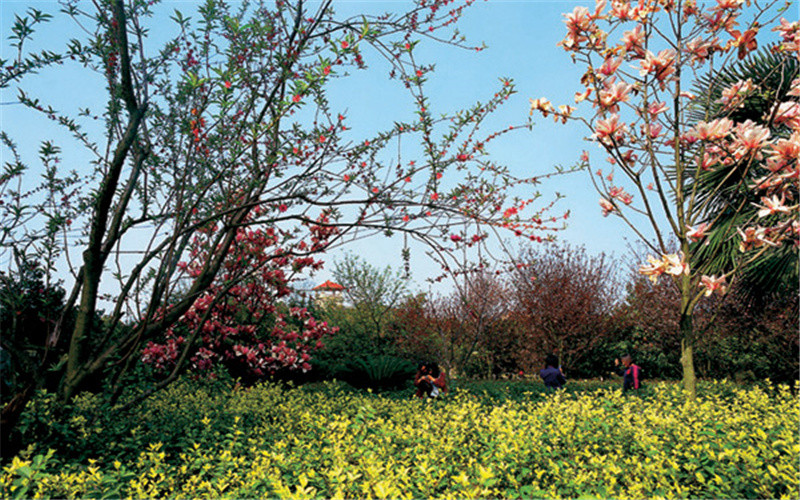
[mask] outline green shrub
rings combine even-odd
[[[414,364],[404,359],[388,355],[380,355],[372,357],[355,359],[347,363],[344,370],[338,375],[344,380],[355,387],[379,390],[395,389],[406,386],[413,378],[416,368]]]

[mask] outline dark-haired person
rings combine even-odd
[[[421,398],[425,397],[436,398],[448,391],[445,374],[439,367],[437,363],[432,362],[421,364],[415,376],[414,384],[417,388],[415,395]]]
[[[641,368],[637,365],[633,363],[631,355],[627,354],[619,358],[614,360],[617,373],[623,377],[623,392],[626,392],[630,390],[638,390],[641,386]]]
[[[566,379],[563,372],[559,366],[558,357],[553,354],[546,355],[545,363],[545,367],[540,371],[540,375],[543,380],[545,387],[552,389],[559,389],[563,387],[566,382]]]

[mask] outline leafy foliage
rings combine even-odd
[[[10,460],[0,475],[0,491],[4,498],[41,497],[209,497],[376,498],[409,496],[430,498],[477,497],[589,497],[638,498],[654,496],[737,498],[797,497],[798,493],[798,398],[784,387],[742,387],[728,383],[701,383],[697,401],[687,406],[678,385],[658,383],[636,396],[626,396],[595,382],[572,392],[546,395],[539,384],[517,383],[504,388],[496,383],[461,389],[439,402],[355,392],[334,384],[287,390],[268,384],[231,392],[181,383],[171,386],[128,417],[105,446],[97,442],[93,459],[75,458],[37,446]],[[88,429],[77,412],[69,420],[76,429]]]

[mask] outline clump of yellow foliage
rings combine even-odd
[[[799,399],[785,387],[744,389],[722,382],[709,384],[697,400],[687,403],[677,384],[653,383],[645,395],[622,395],[617,389],[549,396],[488,404],[476,396],[458,389],[441,401],[400,400],[336,390],[314,392],[266,385],[232,392],[225,411],[234,416],[224,426],[205,415],[195,416],[204,430],[201,441],[178,449],[159,442],[145,444],[136,461],[123,464],[113,458],[79,463],[60,463],[52,451],[28,459],[16,458],[3,469],[0,484],[3,498],[83,498],[87,497],[182,498],[567,498],[586,497],[617,498],[799,498]],[[148,412],[181,412],[180,398],[196,397],[189,388],[179,386],[162,394],[148,406]]]

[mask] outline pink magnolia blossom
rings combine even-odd
[[[771,172],[776,172],[793,163],[796,168],[800,154],[800,130],[793,132],[789,139],[779,139],[773,143],[769,154],[771,162],[768,161],[767,166]]]
[[[575,107],[566,105],[560,105],[554,115],[554,119],[556,122],[560,120],[562,123],[566,123],[569,118],[576,109]]]
[[[691,226],[686,226],[687,231],[686,236],[695,242],[706,237],[710,226],[708,223],[700,223],[696,228]]]
[[[647,258],[648,264],[640,266],[639,271],[642,274],[647,276],[653,283],[657,282],[659,276],[661,276],[666,270],[666,266],[664,260],[658,259],[648,254]]]
[[[756,227],[748,227],[743,230],[741,228],[737,228],[737,232],[742,239],[739,246],[739,250],[743,252],[766,245],[773,246],[778,246],[768,238],[768,229],[757,225]]]
[[[743,106],[744,100],[758,89],[758,86],[754,85],[751,79],[748,79],[743,81],[739,81],[722,91],[720,98],[714,102],[724,104],[724,110],[729,111]]]
[[[630,205],[632,202],[632,196],[623,189],[624,188],[612,186],[609,190],[609,196],[618,200],[626,205]]]
[[[773,109],[774,117],[774,125],[785,125],[794,130],[800,129],[800,104],[796,101],[786,101],[776,105],[776,109]]]
[[[716,50],[720,50],[719,42],[718,38],[708,39],[704,39],[700,37],[697,37],[686,44],[686,51],[691,55],[690,62],[693,64],[703,63]]]
[[[530,99],[530,114],[533,114],[534,111],[538,111],[545,117],[547,117],[549,113],[555,112],[555,109],[550,101],[545,98],[540,98],[538,99]]]
[[[726,293],[727,289],[726,279],[724,275],[718,278],[715,276],[701,275],[701,282],[697,285],[706,289],[704,293],[705,296],[709,296],[715,292],[717,292],[722,295]]]
[[[613,83],[609,82],[605,86],[605,88],[599,91],[597,103],[601,109],[615,113],[619,111],[619,103],[628,101],[629,93],[633,87],[632,85],[621,82]]]
[[[734,130],[734,140],[733,144],[736,156],[743,156],[752,152],[759,152],[766,145],[770,135],[769,129],[763,126],[757,125],[752,120],[748,120],[743,123],[737,124]]]
[[[660,82],[660,86],[663,91],[666,87],[666,80],[676,71],[675,64],[675,58],[676,54],[674,50],[670,49],[664,49],[655,55],[648,50],[644,59],[640,63],[640,76],[651,74]]]
[[[783,196],[779,199],[777,195],[770,197],[762,197],[761,200],[762,205],[754,204],[756,206],[760,208],[757,215],[761,218],[779,213],[788,214],[791,212],[793,207],[789,207],[785,205],[785,197]]]
[[[619,142],[623,139],[626,131],[626,124],[619,122],[619,115],[614,114],[606,119],[600,119],[595,122],[595,133],[592,137],[605,145],[610,146],[613,144],[612,140]]]
[[[611,76],[616,72],[623,61],[622,57],[607,57],[604,62],[598,70],[596,74],[599,78]]]
[[[779,26],[775,27],[772,31],[777,31],[782,38],[782,42],[780,48],[785,51],[794,52],[800,51],[800,22],[796,21],[790,23],[785,18],[781,18]]]
[[[800,78],[796,78],[792,81],[789,92],[786,94],[790,96],[800,97]]]
[[[721,139],[728,135],[733,125],[733,121],[726,118],[712,120],[711,122],[701,122],[696,125],[694,129],[696,137],[700,140],[708,141],[712,141]]]
[[[646,52],[644,48],[645,39],[645,34],[640,23],[632,30],[625,32],[622,37],[623,47],[626,52],[633,53],[638,58],[643,58],[646,56]]]
[[[679,252],[678,254],[668,254],[663,256],[666,273],[675,276],[686,275],[690,275],[690,266],[686,261],[683,253]]]
[[[659,114],[667,110],[667,104],[662,102],[655,102],[648,105],[648,113],[654,117]]]
[[[602,211],[602,215],[605,217],[616,210],[616,208],[610,201],[605,198],[600,198],[599,203],[601,207]]]
[[[574,99],[576,104],[577,104],[585,100],[589,97],[593,90],[592,88],[588,88],[585,92],[581,93],[575,93]]]

